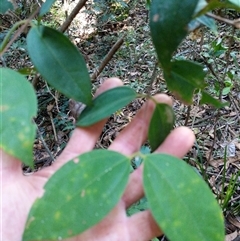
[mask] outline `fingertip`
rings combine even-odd
[[[178,127],[172,131],[161,145],[156,151],[157,152],[167,153],[171,155],[177,156],[177,157],[181,158],[190,150],[193,145],[195,140],[195,136],[192,130],[187,127],[181,126],[183,127]]]
[[[118,87],[123,85],[123,83],[119,78],[113,77],[111,78],[109,78],[105,80],[104,81],[103,83],[96,92],[95,95],[95,97],[108,90],[114,88]]]
[[[170,106],[174,105],[173,104],[173,101],[171,97],[165,94],[157,94],[152,97],[159,103],[164,103],[169,105]]]

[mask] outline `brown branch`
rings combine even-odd
[[[26,21],[16,32],[12,38],[8,43],[3,49],[0,54],[0,57],[3,56],[3,55],[6,51],[13,43],[20,35],[20,34],[24,32],[24,31],[27,27],[32,19],[37,15],[40,9],[40,7],[38,7],[33,13]]]
[[[152,86],[157,76],[157,70],[158,64],[158,60],[156,60],[154,68],[152,74],[148,87],[146,91],[146,93],[150,95],[151,94]]]
[[[59,30],[59,31],[64,32],[65,32],[67,28],[68,28],[75,17],[79,12],[83,6],[84,6],[87,1],[88,0],[80,0],[73,10],[72,11],[71,13],[62,25]]]
[[[109,62],[112,58],[113,56],[119,48],[120,48],[124,41],[123,41],[126,35],[125,35],[117,41],[113,46],[105,57],[100,65],[97,70],[93,73],[91,77],[92,81],[93,81],[97,78],[104,68]]]
[[[206,17],[207,16],[214,19],[225,23],[231,25],[236,28],[240,29],[240,18],[234,20],[230,20],[214,14],[210,13],[206,13]]]

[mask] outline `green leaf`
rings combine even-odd
[[[173,127],[174,122],[175,118],[174,113],[172,109],[169,105],[162,103],[157,103],[154,112],[151,119],[150,126],[149,124],[148,136],[152,152],[153,150],[154,152],[165,139],[169,134]]]
[[[167,83],[168,88],[180,99],[184,102],[188,104],[192,103],[193,96],[195,89],[203,89],[206,85],[204,82],[204,78],[206,74],[203,70],[203,66],[199,64],[193,62],[182,60],[177,60],[173,62],[172,61],[171,72],[169,73],[164,72],[164,76]]]
[[[200,17],[199,17],[195,20],[197,21],[209,28],[214,34],[217,34],[218,32],[217,30],[217,26],[214,19],[210,18],[206,16],[202,16]]]
[[[224,222],[221,210],[210,189],[201,177],[189,166],[184,162],[175,157],[164,154],[152,154],[145,157],[144,163],[143,180],[144,190],[148,200],[148,204],[155,220],[169,239],[172,241],[224,241]]]
[[[237,7],[240,8],[240,1],[238,0],[229,0],[229,2],[233,4]]]
[[[91,83],[84,59],[77,49],[66,36],[56,30],[42,26],[33,26],[27,37],[27,44],[30,57],[36,68],[45,79],[50,84],[55,88],[68,97],[84,103],[87,105],[92,105]]]
[[[202,91],[202,97],[200,103],[201,104],[210,104],[217,108],[221,108],[225,106],[229,105],[229,103],[222,103],[218,100],[214,98],[206,92],[204,91]]]
[[[187,35],[188,29],[187,25],[191,21],[198,2],[198,0],[183,0],[179,1],[165,0],[152,0],[150,11],[150,27],[152,39],[160,62],[165,70],[165,71],[169,68],[171,58],[173,53],[186,35]]]
[[[6,0],[1,0],[0,7],[0,13],[3,14],[9,10],[12,10],[13,9],[13,5],[10,1]]]
[[[26,164],[32,167],[33,165],[33,154],[32,149],[35,136],[36,126],[33,124],[32,119],[37,113],[37,101],[35,93],[33,88],[31,84],[20,74],[10,69],[5,68],[1,68],[0,73],[0,87],[1,95],[0,102],[1,121],[0,130],[0,147],[7,153],[17,158]]]
[[[94,150],[94,151],[83,154],[73,160],[68,162],[55,173],[50,179],[45,186],[45,192],[42,198],[37,200],[34,204],[29,214],[24,233],[23,241],[36,240],[60,240],[77,235],[101,221],[116,205],[120,199],[126,186],[129,176],[130,160],[126,157],[119,153],[107,150]]]
[[[48,12],[53,4],[56,0],[46,0],[41,7],[39,15],[41,17]]]
[[[119,109],[126,105],[131,101],[137,96],[136,92],[132,89],[128,87],[124,86],[120,86],[122,87],[117,87],[104,92],[98,96],[93,100],[93,105],[91,106],[87,106],[80,115],[80,116],[76,124],[78,126],[89,126],[103,119],[108,117],[113,113]]]

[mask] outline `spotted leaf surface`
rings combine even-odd
[[[144,160],[144,167],[143,176],[144,190],[153,216],[156,221],[168,238],[172,241],[224,241],[224,222],[220,207],[218,205],[211,191],[200,175],[195,172],[189,165],[175,157],[164,154],[153,154],[145,156]]]
[[[130,166],[130,160],[126,157],[116,152],[105,150],[95,150],[91,152],[86,153],[67,163],[52,176],[45,186],[45,192],[43,197],[35,202],[30,212],[26,226],[23,239],[24,241],[33,240],[59,240],[79,234],[100,221],[113,209],[120,199],[126,186],[129,174]]]
[[[5,68],[1,68],[0,71],[0,113],[1,117],[0,134],[0,147],[7,153],[21,160],[27,165],[32,166],[33,164],[33,153],[32,151],[36,128],[33,123],[32,119],[37,113],[37,101],[35,93],[33,88],[31,84],[20,74],[10,69]]]

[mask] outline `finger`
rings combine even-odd
[[[152,216],[152,215],[149,210],[145,210],[147,211],[140,212],[136,214],[135,214],[128,218],[129,236],[130,237],[135,237],[131,239],[134,240],[145,241],[153,239],[155,237],[161,236],[163,233],[156,223]]]
[[[180,127],[173,130],[158,149],[154,152],[165,153],[181,158],[190,150],[194,142],[195,138],[193,132],[189,129],[185,127]],[[126,205],[126,207],[128,207],[143,197],[144,193],[142,183],[142,173],[143,167],[142,164],[139,168],[134,171],[131,175],[126,189],[124,194],[122,198]]]
[[[0,157],[2,161],[0,167],[0,169],[2,174],[3,180],[12,180],[12,178],[18,180],[20,176],[22,177],[21,167],[22,163],[16,158],[12,156],[9,155],[2,150],[0,148]]]
[[[65,149],[52,166],[48,168],[43,170],[44,171],[49,172],[54,171],[61,167],[63,164],[77,156],[85,152],[89,151],[93,149],[102,131],[102,129],[105,123],[106,123],[106,119],[88,127],[77,127],[74,131]],[[105,81],[104,82],[98,90],[95,95],[95,97],[100,94],[112,88],[117,87],[122,85],[122,81],[117,78],[110,78]]]
[[[139,150],[141,146],[145,141],[147,136],[148,129],[150,121],[155,105],[155,104],[152,100],[148,100],[140,110],[137,114],[133,120],[117,137],[114,142],[110,145],[109,149],[114,150],[126,155],[129,155]],[[157,102],[172,105],[172,101],[170,97],[164,94],[159,94],[155,96],[154,97],[154,98]]]

